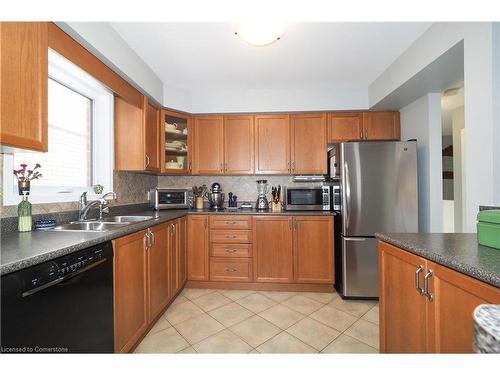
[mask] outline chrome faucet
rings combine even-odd
[[[100,199],[88,202],[87,199],[87,192],[83,192],[80,197],[79,204],[79,214],[78,221],[86,221],[88,213],[92,207],[99,205],[99,220],[102,220],[103,216],[103,213],[109,213],[109,209],[108,205],[110,199],[117,199],[117,194],[111,191],[103,195]]]

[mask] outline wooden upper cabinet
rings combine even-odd
[[[224,116],[224,173],[231,175],[254,174],[254,116]]]
[[[500,304],[500,289],[487,284],[442,266],[429,261],[427,266],[433,273],[430,282],[429,290],[433,295],[433,300],[428,302],[428,353],[473,353],[473,311],[479,304]]]
[[[385,112],[364,112],[363,117],[364,139],[369,140],[400,140],[400,127],[399,112],[395,111],[387,111]]]
[[[208,221],[208,215],[194,215],[188,216],[187,223],[188,238],[187,243],[187,280],[194,280],[205,281],[209,279],[209,244]]]
[[[293,235],[295,281],[302,283],[320,283],[333,284],[334,278],[334,247],[333,243],[334,239],[333,231],[334,227],[333,220],[333,216],[324,217],[318,216],[294,216],[293,219],[294,228]]]
[[[168,223],[151,228],[151,232],[153,237],[151,248],[147,251],[148,261],[148,284],[149,306],[149,322],[153,321],[158,315],[167,305],[171,296],[169,292],[169,259],[170,249],[168,239]]]
[[[350,140],[363,140],[363,114],[354,112],[340,112],[336,113],[328,113],[328,143],[338,143]]]
[[[48,151],[48,100],[47,96],[48,86],[48,22],[0,22],[0,144],[7,146],[38,151]]]
[[[190,174],[192,166],[193,134],[194,132],[192,118],[189,114],[180,113],[162,109],[160,117],[160,164],[162,173],[171,174]]]
[[[379,272],[380,278],[379,282],[380,298],[380,353],[427,353],[426,340],[426,298],[416,290],[416,272],[422,265],[422,270],[419,275],[420,287],[423,287],[423,277],[425,272],[426,260],[383,242],[379,242]]]
[[[115,96],[114,101],[115,133],[114,132],[115,154],[115,170],[124,170],[141,171],[145,170],[146,165],[145,148],[144,109],[131,104],[120,97]]]
[[[293,283],[293,247],[292,224],[292,217],[288,216],[254,217],[253,218],[253,236],[254,282],[260,282]]]
[[[290,116],[291,128],[291,174],[327,174],[327,117],[325,113],[317,114],[299,114]]]
[[[149,171],[156,172],[160,172],[160,127],[159,122],[160,114],[160,110],[148,102],[147,98],[145,98],[145,131],[145,169]]]
[[[255,116],[255,174],[290,174],[290,116],[286,114],[282,115],[261,115]]]
[[[146,231],[142,231],[114,240],[113,239],[114,257],[114,330],[115,352],[129,352],[144,332],[148,324],[148,312],[147,255],[145,247],[145,235]]]
[[[194,122],[193,157],[193,166],[192,170],[193,174],[206,175],[223,174],[223,116],[196,116]]]

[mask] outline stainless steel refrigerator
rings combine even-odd
[[[377,241],[373,234],[377,232],[418,232],[418,207],[416,142],[382,141],[380,142],[349,142],[340,144],[336,153],[337,166],[342,198],[340,231],[341,235],[337,242],[341,244],[340,262],[336,266],[339,278],[336,287],[345,298],[378,298],[378,258]]]

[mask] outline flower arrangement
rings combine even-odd
[[[17,178],[18,182],[29,181],[41,178],[42,174],[38,171],[37,171],[41,166],[38,162],[32,170],[27,169],[27,164],[20,164],[21,169],[12,171]]]
[[[42,174],[38,170],[41,166],[38,162],[32,170],[27,169],[27,164],[20,164],[21,169],[15,170],[13,172],[16,177],[18,181],[18,185],[19,195],[23,195],[24,194],[29,195],[30,189],[30,181],[41,178]]]

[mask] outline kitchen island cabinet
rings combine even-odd
[[[380,241],[379,246],[380,324],[380,349],[382,353],[472,353],[473,330],[472,313],[478,305],[486,303],[500,304],[500,289],[437,263],[385,242]]]

